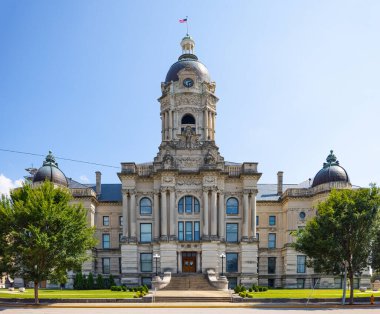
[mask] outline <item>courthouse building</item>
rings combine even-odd
[[[156,271],[154,255],[158,253],[157,267],[158,273],[169,272],[177,276],[186,273],[206,273],[209,268],[221,273],[222,262],[221,254],[225,252],[224,269],[230,285],[258,283],[265,286],[297,288],[307,288],[318,283],[319,287],[341,287],[341,278],[318,275],[306,266],[306,256],[293,250],[291,232],[304,227],[308,219],[314,216],[316,204],[327,197],[332,188],[341,189],[352,188],[348,175],[331,150],[321,170],[311,169],[306,178],[316,172],[314,179],[302,185],[283,183],[283,172],[277,172],[278,179],[275,184],[260,184],[261,173],[257,162],[250,161],[239,163],[225,161],[220,154],[215,133],[217,107],[216,84],[211,79],[207,67],[198,60],[194,52],[195,44],[193,39],[188,35],[181,40],[182,53],[177,61],[171,66],[161,87],[162,94],[159,99],[162,137],[157,155],[148,163],[123,162],[117,175],[120,180],[120,184],[105,184],[101,182],[101,172],[96,172],[96,184],[84,185],[66,177],[58,167],[53,157],[50,153],[41,168],[34,174],[33,181],[37,183],[47,179],[70,188],[76,202],[81,202],[88,211],[89,224],[96,227],[96,236],[99,242],[91,253],[91,258],[83,267],[83,272],[101,273],[105,276],[111,274],[121,282],[129,285],[149,284]],[[325,152],[321,152],[322,163]],[[68,174],[70,169],[63,169]]]

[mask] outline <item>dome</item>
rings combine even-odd
[[[43,182],[47,180],[56,184],[65,186],[67,188],[68,184],[66,177],[63,172],[59,169],[54,157],[51,151],[49,151],[49,153],[46,158],[44,162],[42,167],[40,167],[34,176],[33,181],[33,183]]]
[[[313,180],[312,187],[318,186],[318,185],[331,182],[345,182],[350,183],[349,177],[345,169],[339,165],[339,162],[331,149],[330,153],[326,159],[326,163],[323,164],[323,168],[317,173]]]
[[[203,81],[210,82],[210,78],[208,70],[205,65],[200,62],[197,57],[194,53],[195,43],[193,39],[188,34],[182,39],[181,43],[182,51],[182,55],[178,59],[178,61],[171,66],[166,76],[165,81],[167,83],[173,81],[179,81],[178,72],[185,68],[189,69],[194,71],[200,80]]]

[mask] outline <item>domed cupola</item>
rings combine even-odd
[[[62,171],[58,168],[58,163],[56,163],[54,156],[53,156],[51,151],[50,150],[48,155],[47,155],[42,167],[40,167],[34,176],[33,181],[33,183],[45,182],[43,181],[47,180],[56,184],[61,185],[67,187],[68,183],[66,177]]]
[[[165,79],[165,83],[173,81],[179,81],[178,72],[185,68],[193,70],[201,81],[210,82],[210,78],[208,70],[205,65],[198,61],[198,57],[194,53],[195,43],[191,36],[187,35],[182,39],[181,43],[182,51],[182,55],[178,59],[178,61],[171,66],[167,74]]]
[[[350,183],[349,177],[345,169],[339,165],[339,162],[331,149],[330,153],[326,159],[326,161],[323,165],[323,167],[316,175],[313,180],[312,187],[314,187],[325,183],[334,182],[343,182]]]

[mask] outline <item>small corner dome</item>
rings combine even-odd
[[[350,183],[349,177],[345,169],[339,165],[339,162],[331,149],[330,153],[326,159],[326,161],[323,165],[323,167],[315,176],[313,180],[312,187],[314,187],[325,183],[336,182],[343,182]]]
[[[195,43],[192,37],[187,34],[182,40],[181,43],[182,51],[182,55],[178,59],[178,61],[171,66],[167,74],[165,79],[165,83],[173,81],[178,81],[179,79],[178,74],[182,69],[186,68],[194,71],[200,80],[203,81],[210,82],[210,77],[209,72],[206,66],[198,60],[198,57],[194,53]]]
[[[54,157],[51,151],[49,151],[49,153],[46,157],[45,161],[43,163],[42,167],[40,167],[34,176],[33,180],[33,184],[34,183],[44,182],[46,180],[47,180],[58,185],[64,186],[66,187],[68,186],[68,182],[66,177],[63,172],[59,169]]]

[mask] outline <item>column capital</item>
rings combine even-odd
[[[126,194],[124,195],[129,195],[136,194],[136,190],[134,189],[122,189],[122,193]]]
[[[243,194],[248,194],[248,195],[250,194],[256,196],[258,194],[258,190],[256,189],[244,189],[243,192]]]
[[[208,193],[210,191],[210,187],[202,187],[203,194],[204,193]]]

